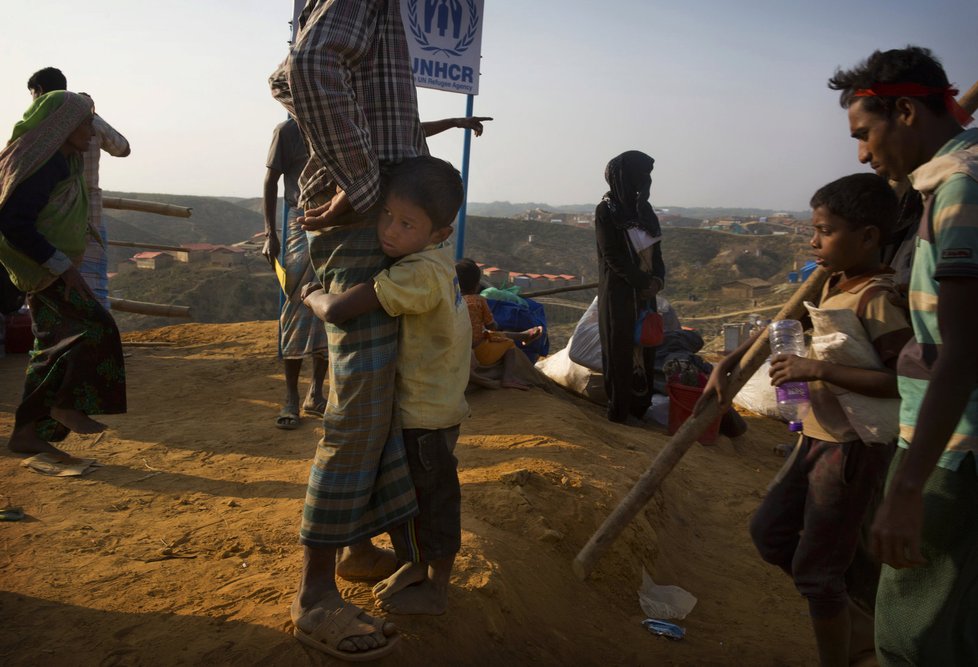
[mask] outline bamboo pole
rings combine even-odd
[[[958,98],[958,104],[970,114],[974,114],[978,109],[978,80],[967,91]]]
[[[592,536],[573,561],[573,570],[582,581],[591,574],[597,562],[625,527],[655,494],[662,482],[705,429],[719,416],[720,410],[716,395],[703,396],[697,404],[693,415],[683,423],[625,497]],[[764,362],[768,355],[768,333],[766,329],[753,343],[731,374],[728,385],[730,394],[735,395]],[[774,319],[799,319],[805,312],[804,301],[816,301],[829,274],[824,268],[818,267],[782,308]]]
[[[523,294],[519,294],[520,297],[525,298],[535,298],[535,297],[589,289],[594,289],[598,287],[598,282],[584,284],[559,287],[530,292]]]
[[[188,252],[189,250],[183,247],[162,245],[133,242],[108,240],[108,245],[120,247],[126,247],[173,252]]]
[[[193,208],[155,202],[115,197],[104,197],[102,201],[102,206],[104,209],[127,210],[146,212],[167,216],[187,218],[191,217]]]
[[[142,302],[110,297],[109,299],[112,310],[145,315],[168,317],[185,318],[189,319],[192,317],[189,306],[182,306]]]

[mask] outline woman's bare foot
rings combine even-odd
[[[368,540],[337,550],[336,567],[336,575],[350,581],[377,581],[391,576],[398,569],[398,559],[392,550],[378,548]]]
[[[55,447],[48,442],[38,437],[33,424],[29,424],[15,429],[8,441],[8,449],[13,452],[33,455],[34,454],[44,453],[57,457],[58,461],[64,461],[72,458],[71,455]]]
[[[437,587],[433,581],[427,579],[423,582],[408,587],[379,602],[379,606],[386,611],[393,614],[416,615],[441,615],[445,613],[447,606],[447,589],[442,590]]]
[[[379,600],[384,600],[389,598],[396,593],[408,587],[425,581],[427,577],[427,565],[420,563],[405,563],[401,568],[389,577],[380,582],[373,587],[372,591],[375,597]]]
[[[81,434],[92,434],[99,433],[107,429],[106,425],[91,418],[87,415],[78,410],[74,409],[56,407],[52,407],[50,411],[50,416],[73,432]]]

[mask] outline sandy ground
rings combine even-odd
[[[0,663],[7,665],[338,665],[290,637],[287,611],[301,568],[297,531],[308,466],[322,427],[312,418],[290,433],[273,428],[284,378],[275,356],[274,322],[221,325],[184,325],[126,335],[127,340],[170,342],[170,346],[127,346],[130,414],[105,418],[112,428],[101,438],[72,436],[65,449],[98,459],[105,466],[81,478],[52,478],[29,472],[4,448],[0,454],[0,503],[24,507],[26,520],[0,524]],[[449,613],[440,617],[394,617],[405,637],[398,650],[379,665],[805,665],[816,661],[804,603],[781,572],[760,562],[749,541],[746,523],[781,461],[771,449],[787,435],[782,424],[754,417],[743,454],[737,454],[725,438],[715,447],[694,446],[643,513],[627,528],[589,581],[582,583],[572,573],[570,561],[668,440],[662,429],[617,426],[604,421],[598,407],[567,395],[482,389],[471,395],[472,417],[464,423],[458,452],[463,493],[463,545],[453,579]],[[685,621],[686,640],[675,642],[651,635],[642,627],[637,595],[643,565],[658,583],[681,585],[700,600]],[[25,354],[0,358],[0,439],[6,441],[21,391]],[[368,584],[343,584],[344,595],[371,608]]]

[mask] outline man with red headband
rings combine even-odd
[[[898,370],[901,399],[899,446],[890,468],[885,496],[873,522],[872,549],[883,563],[876,608],[876,638],[878,657],[883,665],[978,665],[978,349],[978,154],[978,129],[962,130],[971,120],[959,105],[943,68],[927,48],[912,47],[875,53],[854,69],[836,71],[828,86],[841,92],[841,105],[848,110],[851,136],[858,141],[858,160],[893,182],[907,178],[923,201],[908,287],[913,336],[901,353]]]

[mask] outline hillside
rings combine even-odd
[[[597,202],[571,205],[554,205],[536,202],[528,202],[512,203],[508,201],[496,201],[492,202],[468,202],[468,210],[471,215],[505,218],[513,217],[529,209],[541,209],[557,213],[593,213]],[[790,213],[802,219],[809,215],[810,211],[779,211],[772,209],[741,207],[693,207],[667,206],[654,199],[655,209],[666,211],[670,214],[700,220],[707,218],[726,216],[766,216],[781,212]]]
[[[339,665],[293,640],[287,612],[303,564],[297,534],[310,459],[323,430],[316,420],[305,418],[294,432],[273,428],[284,376],[275,356],[275,324],[271,322],[216,325],[190,324],[127,335],[126,356],[129,414],[104,417],[110,428],[103,436],[72,436],[63,446],[74,455],[98,458],[102,466],[83,478],[46,477],[29,472],[5,448],[0,450],[0,479],[5,503],[24,508],[25,520],[4,524],[0,573],[0,654],[5,665],[83,666],[112,665]],[[749,540],[747,521],[782,461],[770,449],[788,435],[783,424],[748,416],[751,429],[738,454],[726,439],[711,448],[695,445],[608,552],[588,582],[576,579],[570,561],[667,442],[662,429],[608,424],[600,408],[563,393],[534,390],[478,390],[467,395],[473,415],[463,423],[458,448],[462,504],[462,546],[451,581],[448,614],[438,617],[392,617],[405,637],[394,655],[377,665],[418,666],[596,667],[608,665],[784,666],[816,663],[805,603],[781,571],[762,562]],[[644,568],[658,584],[681,586],[699,599],[695,609],[681,622],[687,638],[673,643],[644,630],[637,594]],[[0,357],[0,441],[10,435],[27,355]],[[369,584],[340,581],[345,597],[375,613]]]
[[[695,229],[663,228],[663,252],[667,270],[667,289],[674,297],[692,294],[699,298],[706,298],[724,283],[741,278],[760,278],[782,282],[795,261],[807,261],[810,251],[805,238],[789,236],[745,236]],[[577,275],[589,283],[597,280],[596,250],[593,230],[541,222],[472,217],[466,223],[465,254],[481,262],[508,270]]]
[[[197,322],[233,322],[278,319],[280,288],[275,275],[264,258],[257,254],[249,254],[241,267],[225,268],[203,264],[189,264],[176,263],[172,266],[154,271],[140,270],[118,275],[111,280],[110,287],[112,295],[120,298],[153,303],[190,306],[193,320]],[[154,317],[114,311],[113,315],[122,331],[156,327],[175,323],[174,318]]]
[[[263,229],[263,222],[260,213],[216,197],[206,197],[179,195],[111,192],[106,191],[103,196],[140,199],[189,207],[193,209],[191,218],[168,217],[142,212],[106,209],[104,213],[112,219],[166,240],[168,244],[197,243],[230,244],[244,240]],[[135,241],[122,231],[116,237],[110,225],[109,231],[110,239]]]
[[[752,308],[753,302],[719,297],[720,285],[739,278],[760,278],[781,284],[794,264],[806,261],[810,254],[806,239],[793,236],[746,236],[696,229],[666,227],[663,231],[663,249],[668,272],[665,296],[678,305],[680,315],[691,318]],[[114,296],[135,300],[191,306],[195,320],[203,322],[226,322],[276,318],[279,294],[275,278],[261,257],[252,253],[243,269],[220,269],[196,265],[179,265],[153,272],[143,271],[116,276],[110,286]],[[465,254],[481,262],[510,271],[575,275],[585,283],[598,280],[593,230],[566,225],[469,215],[466,226]],[[263,229],[259,200],[120,193],[107,193],[111,196],[139,198],[194,207],[191,219],[169,218],[131,211],[105,211],[110,239],[172,245],[193,242],[236,243]],[[573,307],[547,304],[548,315],[553,325],[572,325],[596,292],[590,290],[560,295],[560,301]],[[118,319],[123,330],[161,326],[173,320],[118,313]],[[111,247],[110,267],[137,252],[130,248]],[[722,319],[697,324],[708,336],[718,333]],[[757,308],[784,300],[783,295],[775,294],[758,300]],[[555,331],[554,344],[562,344],[569,332]]]

